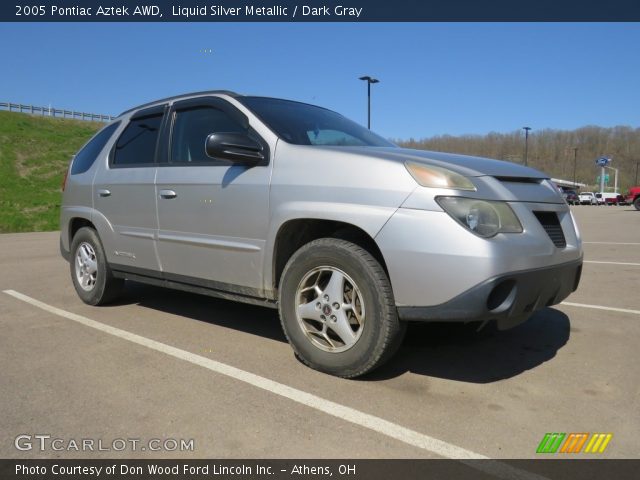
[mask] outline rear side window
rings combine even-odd
[[[71,167],[71,175],[80,174],[86,172],[91,167],[102,150],[120,124],[119,121],[106,127],[98,133],[76,154]]]
[[[162,119],[162,114],[157,114],[131,120],[129,124],[119,138],[116,144],[113,160],[113,165],[124,166],[136,166],[148,164],[153,164],[155,161],[155,154],[157,141]]]
[[[228,161],[217,161],[207,156],[205,149],[205,142],[208,136],[213,133],[239,133],[246,132],[245,128],[223,111],[210,107],[198,107],[185,110],[177,111],[174,124],[171,147],[171,163],[195,164],[210,163],[230,164]]]

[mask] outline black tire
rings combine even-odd
[[[72,281],[78,295],[84,303],[91,305],[102,305],[110,302],[117,298],[121,292],[124,283],[123,279],[114,278],[106,259],[102,245],[97,233],[94,229],[87,227],[83,227],[77,231],[72,240],[71,247],[70,270]],[[93,280],[88,281],[86,286],[83,287],[76,271],[76,265],[78,264],[79,250],[82,246],[84,253],[91,252],[87,257],[94,261],[97,268]]]
[[[284,332],[298,358],[309,367],[333,375],[345,378],[354,378],[370,372],[391,358],[402,342],[407,325],[398,319],[397,312],[389,279],[378,261],[364,249],[349,241],[333,238],[323,238],[308,243],[295,252],[286,264],[281,279],[279,291],[279,313]],[[351,346],[343,345],[344,351],[325,351],[319,344],[318,338],[305,332],[304,321],[298,319],[297,308],[298,290],[313,271],[319,271],[317,279],[327,272],[331,278],[333,268],[344,274],[345,281],[341,295],[347,295],[351,280],[356,284],[351,290],[352,304],[356,289],[364,309],[363,322],[356,329],[357,340]],[[328,318],[322,328],[330,336],[331,325]],[[323,313],[327,303],[319,309],[318,315]],[[319,295],[308,303],[321,299]],[[333,344],[325,347],[332,350]]]
[[[640,210],[640,197],[638,197],[634,200],[633,204],[636,210]]]

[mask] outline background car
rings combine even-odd
[[[626,197],[626,202],[630,204],[633,204],[636,209],[636,210],[640,210],[640,186],[633,186],[632,188],[631,186]]]
[[[594,193],[592,192],[583,192],[579,194],[579,203],[585,205],[598,205],[598,201]]]
[[[617,205],[629,205],[629,203],[627,201],[625,196],[621,194],[618,194],[617,197]]]
[[[600,204],[613,205],[618,205],[618,197],[622,197],[616,192],[600,192],[595,194],[598,199]]]
[[[580,203],[579,197],[578,196],[576,192],[572,190],[565,190],[563,193],[563,197],[567,203],[567,204],[571,205],[575,205]]]

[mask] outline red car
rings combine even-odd
[[[636,209],[636,210],[640,210],[640,186],[635,186],[630,188],[628,194],[626,198],[626,202],[630,204],[633,204]]]

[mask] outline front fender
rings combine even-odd
[[[283,225],[292,220],[313,219],[345,223],[359,228],[365,232],[373,239],[395,212],[397,207],[376,206],[339,203],[294,201],[281,204],[272,214],[269,231],[265,247],[263,278],[264,291],[268,294],[273,292],[272,282],[274,274],[274,252],[277,236]]]

